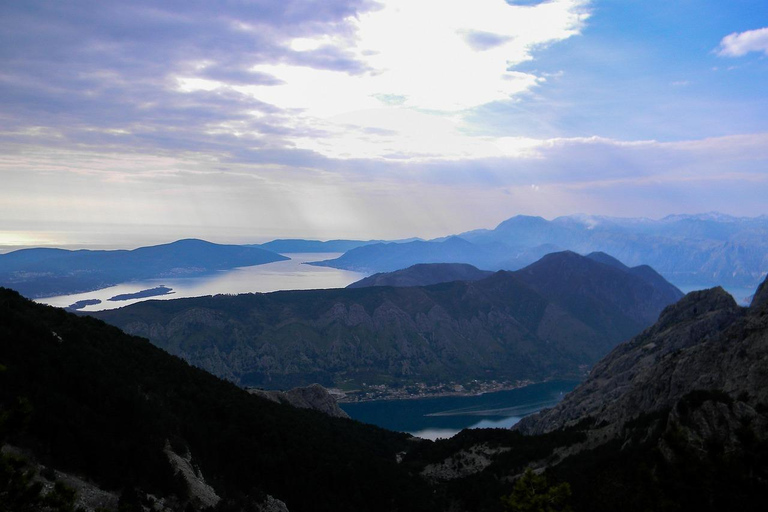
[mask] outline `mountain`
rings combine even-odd
[[[523,431],[533,433],[547,432],[570,425],[586,416],[594,418],[609,434],[614,435],[625,424],[638,416],[672,408],[688,393],[698,390],[718,390],[728,395],[748,397],[753,404],[768,403],[768,364],[762,362],[762,354],[768,351],[768,336],[765,302],[755,301],[749,310],[739,307],[721,287],[688,294],[683,300],[665,310],[656,324],[629,342],[621,345],[594,367],[589,378],[556,407],[541,414],[525,419],[518,427]]]
[[[417,241],[406,243],[384,243],[368,245],[351,250],[336,259],[313,262],[309,264],[363,272],[390,272],[403,269],[421,263],[466,263],[480,268],[493,270],[506,269],[518,269],[535,261],[545,254],[557,251],[557,247],[549,245],[527,249],[515,248],[499,243],[476,244],[459,237],[450,237],[437,241]]]
[[[383,244],[354,249],[337,259],[320,262],[325,266],[370,272],[387,272],[402,269],[418,263],[467,263],[488,270],[516,270],[536,260],[548,252],[568,250],[584,254],[600,251],[611,255],[631,266],[650,265],[668,280],[678,286],[705,287],[721,284],[728,287],[753,288],[768,274],[768,216],[752,218],[738,218],[715,213],[697,215],[677,215],[658,220],[576,215],[547,220],[540,217],[516,216],[502,222],[493,230],[482,229],[462,233],[455,236],[421,243],[410,250]],[[442,245],[457,238],[469,243],[460,251],[455,250],[458,242]]]
[[[390,287],[280,292],[145,302],[93,315],[134,334],[148,337],[153,343],[213,373],[243,385],[282,389],[318,382],[324,385],[351,386],[502,379],[517,380],[542,380],[553,377],[579,375],[618,343],[650,326],[664,307],[683,295],[679,291],[673,296],[661,296],[653,285],[635,274],[571,253],[559,253],[516,273],[502,271],[475,282],[456,281],[423,287],[395,288]]]
[[[397,287],[422,286],[454,281],[476,281],[490,276],[494,272],[481,270],[471,265],[458,263],[434,263],[430,264],[417,264],[402,270],[386,273],[378,273],[362,279],[347,286],[347,288],[360,288],[374,286],[393,286]]]
[[[194,239],[186,239],[167,244],[128,250],[101,251],[81,250],[74,251],[42,248],[20,250],[0,255],[0,285],[10,287],[29,297],[41,297],[89,291],[129,281],[154,278],[191,276],[244,266],[256,265],[289,259],[283,256],[260,248],[231,245],[222,245]]]
[[[261,399],[99,321],[33,303],[8,290],[0,290],[0,495],[7,509],[71,511],[78,504],[106,503],[112,510],[199,510],[211,504],[214,511],[328,510],[500,512],[506,510],[585,510],[601,512],[764,510],[768,476],[768,283],[762,282],[749,309],[739,307],[721,288],[694,292],[664,310],[656,323],[613,351],[593,368],[588,379],[553,409],[523,420],[517,429],[471,429],[445,440],[415,442],[407,436]],[[576,272],[574,254],[535,267],[533,274],[545,271]],[[39,488],[26,471],[37,468]],[[80,489],[76,498],[61,481]],[[545,282],[541,287],[553,294],[557,287]],[[621,269],[585,258],[592,265]],[[382,288],[393,292],[415,289]]]
[[[761,283],[750,308],[739,307],[721,287],[692,293],[665,309],[656,323],[629,341],[618,346],[591,369],[589,377],[554,408],[523,418],[510,432],[497,429],[465,431],[451,439],[417,447],[406,455],[402,462],[440,486],[452,500],[454,510],[502,511],[498,496],[521,507],[535,496],[541,501],[571,506],[573,510],[642,512],[647,510],[670,511],[762,511],[768,486],[768,280]]]
[[[5,510],[75,510],[65,506],[70,496],[66,488],[57,487],[57,507],[49,501],[50,508],[34,501],[39,491],[24,473],[28,468],[38,468],[41,481],[52,489],[54,479],[79,487],[81,503],[93,511],[93,500],[120,511],[156,510],[189,511],[214,506],[219,512],[241,510],[340,511],[431,510],[432,491],[396,463],[396,455],[416,444],[406,436],[313,411],[278,404],[250,394],[152,346],[148,341],[127,335],[93,318],[79,317],[59,309],[36,304],[5,288],[0,291],[0,446],[0,505]]]
[[[342,253],[363,246],[382,242],[380,241],[340,240],[331,240],[325,241],[298,239],[277,239],[263,244],[249,246],[252,247],[259,247],[279,254],[292,253]]]

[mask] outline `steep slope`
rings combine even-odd
[[[94,315],[133,334],[145,336],[158,346],[220,376],[247,385],[284,389],[316,382],[326,385],[407,382],[437,382],[502,379],[517,380],[540,380],[557,376],[578,375],[615,345],[649,325],[668,302],[659,301],[645,282],[630,274],[574,254],[564,253],[550,257],[546,266],[537,266],[522,274],[499,272],[481,281],[444,283],[425,287],[396,288],[378,287],[351,289],[284,292],[146,302]],[[629,292],[620,307],[609,302],[614,299],[611,290],[596,291],[575,281],[569,286],[569,274],[560,270],[572,267],[604,285]],[[560,287],[549,286],[550,281],[561,281]],[[636,310],[644,314],[626,313]]]
[[[378,273],[360,280],[347,286],[347,288],[360,288],[374,286],[393,286],[397,287],[422,286],[454,281],[476,281],[490,276],[494,272],[481,270],[469,264],[455,263],[434,263],[430,264],[419,264],[397,271],[386,273]]]
[[[0,440],[10,431],[8,441],[47,466],[78,475],[105,489],[123,494],[124,510],[131,510],[150,493],[172,510],[192,510],[217,502],[220,510],[261,510],[255,505],[269,495],[284,501],[292,512],[316,510],[430,510],[426,503],[430,498],[423,485],[395,463],[395,454],[413,445],[403,435],[264,400],[191,366],[151,345],[92,318],[82,318],[51,307],[35,304],[6,289],[0,291]]]
[[[85,250],[71,251],[56,249],[26,249],[0,255],[0,285],[11,287],[28,297],[40,297],[88,291],[134,280],[164,277],[177,277],[204,274],[213,271],[286,260],[284,256],[256,247],[215,244],[201,240],[189,239],[162,245],[138,248],[134,250],[96,251]]]
[[[605,254],[601,262],[591,257],[583,257],[569,251],[546,255],[537,262],[515,273],[518,277],[547,298],[556,301],[578,315],[588,323],[603,330],[616,330],[618,337],[628,337],[656,321],[661,311],[659,304],[670,305],[684,296],[681,292],[652,271],[647,272],[639,267],[631,269],[612,258],[608,261]]]
[[[286,404],[298,408],[315,410],[333,417],[345,418],[349,418],[349,415],[341,409],[337,402],[326,389],[318,384],[313,384],[309,386],[296,388],[286,391],[264,390],[252,388],[247,390],[249,393],[272,401],[278,403]]]
[[[593,368],[588,379],[552,409],[522,419],[512,431],[490,430],[465,431],[452,439],[420,446],[406,456],[404,463],[426,476],[439,479],[455,510],[500,511],[498,496],[510,493],[517,501],[524,497],[507,482],[520,478],[530,485],[532,477],[522,475],[527,468],[537,470],[536,493],[556,490],[575,510],[640,512],[647,511],[762,511],[765,507],[764,497],[768,490],[768,301],[765,292],[768,286],[764,281],[751,308],[740,308],[721,287],[693,293],[665,310],[656,324],[614,350]]]
[[[732,297],[720,288],[689,293],[682,301],[665,310],[656,324],[627,343],[621,345],[597,364],[590,373],[590,377],[555,408],[525,419],[518,427],[524,432],[539,433],[555,430],[575,423],[588,416],[611,427],[613,433],[635,417],[671,407],[686,394],[695,390],[721,389],[727,391],[738,388],[763,402],[768,396],[768,387],[760,389],[768,380],[749,378],[740,383],[746,369],[755,367],[747,358],[757,346],[753,339],[737,339],[738,326],[728,330],[744,319],[745,310],[737,306]]]

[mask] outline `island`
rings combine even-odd
[[[174,293],[172,288],[171,288],[162,285],[157,287],[143,290],[133,293],[119,294],[107,299],[110,301],[121,301],[159,296],[170,294]]]
[[[80,300],[70,305],[65,309],[74,310],[79,310],[91,305],[96,305],[101,303],[102,301],[98,299],[86,299],[84,300]]]

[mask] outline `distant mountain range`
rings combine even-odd
[[[278,239],[259,245],[249,245],[249,247],[260,247],[280,254],[299,253],[342,253],[363,246],[379,243],[403,243],[421,240],[417,238],[409,238],[409,239],[385,241],[383,240],[370,240],[366,241],[358,240],[349,240],[341,239],[324,241],[301,239]]]
[[[376,243],[350,250],[338,258],[309,263],[318,266],[324,266],[368,273],[379,272],[390,272],[406,268],[421,263],[466,263],[485,270],[515,270],[536,261],[546,254],[560,251],[559,247],[552,245],[542,245],[532,248],[511,248],[507,245],[495,242],[485,243],[472,243],[458,236],[435,241],[416,241],[405,243]]]
[[[467,381],[475,379],[541,380],[553,377],[577,375],[619,343],[654,322],[663,308],[679,299],[683,294],[649,269],[630,269],[602,254],[589,258],[569,252],[551,254],[519,272],[499,272],[475,282],[457,281],[422,287],[397,288],[387,287],[281,292],[143,302],[115,310],[97,312],[96,316],[131,333],[148,337],[152,342],[202,368],[243,385],[286,388],[318,382],[325,385],[388,383]]]
[[[540,217],[516,216],[501,223],[494,230],[477,230],[442,239],[395,245],[382,243],[352,249],[339,258],[313,264],[372,273],[398,270],[420,263],[468,263],[485,270],[519,269],[548,253],[567,249],[583,254],[599,251],[607,253],[632,266],[648,264],[677,286],[709,286],[718,285],[755,288],[768,272],[768,216],[752,218],[737,218],[715,213],[696,215],[677,215],[658,220],[575,215],[546,220]]]
[[[193,276],[243,266],[256,265],[289,259],[283,256],[261,248],[232,245],[221,245],[195,239],[186,239],[167,244],[128,250],[103,251],[50,249],[46,248],[24,249],[0,255],[0,285],[12,288],[29,297],[42,297],[83,292],[103,288],[124,282],[143,279]]]
[[[356,248],[375,243],[380,243],[380,241],[340,240],[333,240],[325,241],[298,239],[277,239],[266,243],[257,245],[251,245],[251,247],[260,247],[278,253],[342,253]]]

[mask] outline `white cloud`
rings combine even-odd
[[[739,57],[751,52],[762,52],[768,55],[768,27],[737,33],[733,33],[723,38],[717,51],[718,55],[728,57]]]
[[[531,88],[537,83],[536,77],[509,71],[510,67],[531,59],[534,48],[565,39],[579,33],[587,16],[584,0],[558,0],[531,7],[509,5],[503,0],[478,0],[471,2],[452,0],[389,0],[382,8],[349,19],[355,37],[338,37],[300,38],[291,43],[291,48],[312,50],[325,46],[342,45],[373,71],[356,77],[339,71],[328,72],[292,65],[259,65],[256,70],[276,76],[285,82],[284,86],[254,88],[253,93],[263,100],[287,108],[306,108],[310,114],[332,115],[352,111],[361,103],[370,106],[381,105],[375,95],[401,95],[409,107],[445,111],[456,111],[507,98]],[[495,44],[479,47],[466,34],[482,34],[487,39],[493,39]]]
[[[217,87],[228,88],[291,112],[291,127],[313,127],[312,136],[294,136],[289,143],[295,148],[315,151],[329,158],[371,158],[405,160],[480,158],[521,154],[531,148],[531,141],[512,138],[497,139],[467,136],[463,131],[462,111],[529,92],[546,81],[546,77],[513,69],[515,65],[532,59],[534,50],[578,34],[587,18],[587,0],[555,0],[531,6],[510,5],[503,0],[478,0],[471,2],[455,0],[389,0],[380,8],[345,19],[351,30],[311,37],[300,37],[286,42],[293,51],[308,52],[307,64],[287,63],[256,65],[250,71],[274,77],[279,85],[242,85],[178,76],[181,91],[209,91]],[[348,55],[355,68],[319,69],[311,65],[311,53],[325,51]]]

